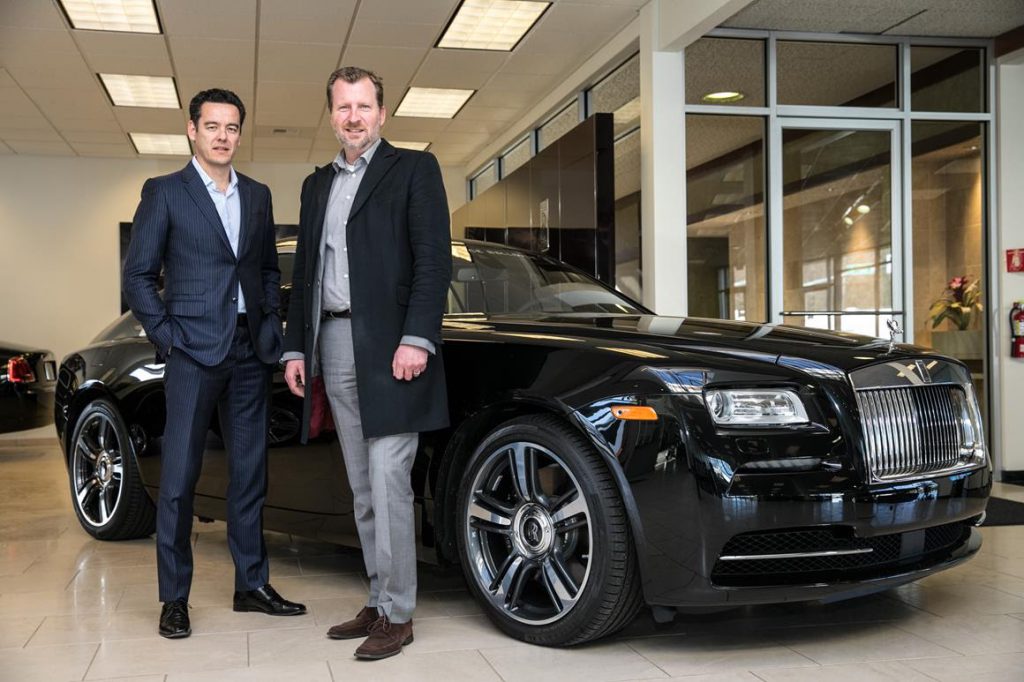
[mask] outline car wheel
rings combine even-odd
[[[135,459],[134,449],[127,429],[116,407],[107,400],[97,399],[90,403],[79,416],[70,442],[69,465],[69,480],[73,506],[79,521],[86,532],[100,540],[123,540],[144,537],[154,533],[156,512],[155,507],[144,489]]]
[[[458,498],[460,560],[472,592],[498,627],[513,637],[541,645],[572,645],[607,635],[628,623],[642,604],[636,554],[624,505],[605,463],[587,440],[555,417],[537,415],[509,421],[490,433],[470,458]]]

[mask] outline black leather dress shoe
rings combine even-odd
[[[239,612],[257,611],[276,616],[291,616],[305,614],[306,609],[305,605],[286,600],[277,593],[269,583],[254,590],[234,593],[233,610]]]
[[[159,634],[166,638],[187,638],[191,632],[187,601],[182,599],[163,603],[159,624]]]

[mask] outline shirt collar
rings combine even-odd
[[[343,168],[350,169],[354,169],[358,164],[359,159],[364,159],[367,165],[371,162],[372,158],[381,142],[381,138],[378,138],[372,145],[363,152],[357,160],[356,164],[348,164],[343,150],[339,152],[332,163],[336,172],[340,171]]]
[[[205,171],[194,155],[191,162],[193,166],[198,173],[205,186],[210,190],[218,191],[216,183]],[[237,176],[233,168],[234,167],[230,167],[230,174],[229,185],[225,194],[230,194],[237,186]]]

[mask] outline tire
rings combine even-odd
[[[156,509],[143,486],[136,462],[133,445],[126,426],[116,407],[106,399],[96,399],[88,404],[77,419],[69,447],[68,462],[69,482],[72,504],[80,524],[87,533],[100,540],[125,540],[146,537],[155,531]]]
[[[605,636],[627,625],[639,610],[642,600],[636,552],[624,503],[607,467],[592,445],[581,435],[553,416],[535,415],[509,421],[492,431],[470,457],[458,494],[458,545],[460,560],[469,587],[492,621],[508,635],[531,643],[550,646],[575,645]]]

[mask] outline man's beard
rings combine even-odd
[[[340,144],[343,150],[361,154],[374,144],[380,137],[379,131],[375,134],[368,130],[365,141],[361,144],[355,144],[347,141],[344,135],[336,134],[336,138]]]

